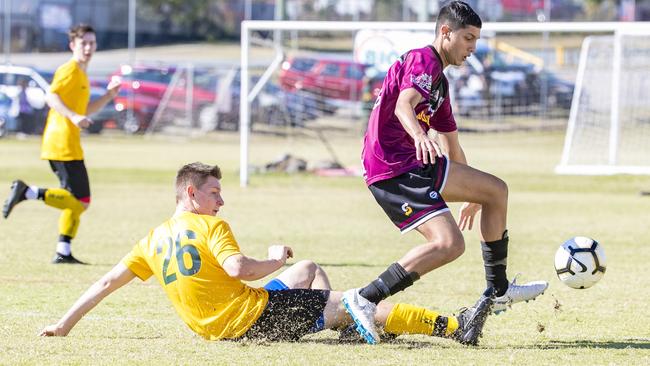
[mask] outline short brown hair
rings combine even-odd
[[[176,202],[180,201],[183,197],[185,189],[189,184],[197,188],[203,185],[209,176],[221,179],[222,176],[220,168],[216,165],[212,166],[199,162],[195,162],[193,163],[187,164],[180,168],[176,177]]]
[[[448,24],[452,30],[456,30],[464,28],[468,26],[474,26],[478,28],[482,28],[482,21],[477,13],[466,3],[462,1],[451,1],[441,7],[436,22],[436,35],[438,35],[440,28],[443,24]]]
[[[84,23],[81,23],[72,27],[71,27],[68,33],[69,41],[73,42],[75,38],[82,38],[85,34],[90,33],[96,33],[93,27],[89,25]]]

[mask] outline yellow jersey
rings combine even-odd
[[[70,120],[51,108],[49,111],[42,139],[41,159],[66,161],[83,160],[83,152],[80,140],[80,128],[73,124]],[[86,115],[88,104],[90,100],[90,84],[85,71],[81,69],[75,60],[71,59],[56,70],[50,88],[50,92],[58,95],[66,106],[73,111],[81,115]]]
[[[224,260],[232,255],[240,253],[240,249],[228,224],[220,218],[188,212],[184,212],[173,217],[156,228],[136,244],[132,251],[121,262],[143,281],[154,275],[165,291],[182,320],[196,333],[209,340],[238,337],[244,334],[260,316],[268,301],[268,292],[263,289],[250,287],[239,280],[228,275],[222,267]]]

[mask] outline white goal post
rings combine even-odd
[[[424,31],[433,32],[435,24],[431,22],[414,23],[410,22],[349,22],[327,21],[242,21],[241,26],[241,70],[240,113],[240,184],[243,188],[249,184],[249,138],[251,118],[251,104],[267,82],[280,66],[285,58],[282,39],[282,31],[295,31],[352,32],[362,30],[385,30]],[[501,32],[510,34],[533,33],[544,34],[561,32],[568,33],[577,33],[612,34],[617,30],[622,28],[641,27],[650,28],[646,22],[630,23],[607,22],[589,23],[566,22],[531,23],[508,22],[510,23],[483,23],[482,32],[486,34]],[[265,31],[274,33],[275,56],[263,74],[251,89],[250,64],[250,51],[253,38],[253,33],[258,31]]]
[[[577,175],[650,174],[650,28],[645,24],[625,24],[628,26],[619,26],[611,36],[590,36],[585,39],[582,46],[579,65],[562,157],[560,163],[556,168],[556,173]]]

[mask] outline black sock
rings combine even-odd
[[[66,235],[61,234],[59,237],[58,241],[60,242],[64,242],[70,244],[71,242],[72,237]]]
[[[399,263],[394,263],[388,267],[386,271],[380,274],[378,278],[359,291],[360,295],[373,303],[377,304],[389,296],[405,289],[413,284],[413,282],[420,278],[416,272],[407,272]]]
[[[508,244],[509,238],[508,238],[507,229],[503,234],[502,239],[490,242],[481,242],[487,286],[495,289],[497,297],[503,295],[506,291],[508,287],[508,282],[506,272],[507,258]]]
[[[441,337],[445,336],[448,324],[448,317],[442,316],[439,315],[436,319],[434,325],[434,329],[432,333],[433,336]]]
[[[40,200],[44,200],[45,198],[45,194],[47,190],[48,189],[40,188],[38,190],[38,197],[36,197]]]

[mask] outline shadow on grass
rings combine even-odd
[[[110,335],[84,336],[87,338],[91,338],[112,339],[117,340],[121,339],[142,340],[146,340],[161,339],[166,337],[162,334],[148,335],[127,335],[121,334],[123,335]]]
[[[385,346],[405,350],[433,348],[440,349],[449,349],[461,347],[466,347],[449,340],[440,342],[434,341],[430,342],[410,339],[407,337],[402,337],[392,340],[383,341],[377,346]],[[310,344],[332,346],[365,347],[375,347],[361,341],[357,342],[349,341],[341,341],[335,338],[303,338],[294,343],[302,344]],[[232,341],[239,343],[244,346],[254,345],[259,346],[272,346],[279,343],[293,343],[295,342],[273,342],[261,340],[247,340],[243,341]],[[472,349],[484,349],[489,347],[473,346],[466,346]]]
[[[386,268],[391,264],[379,264],[357,263],[321,263],[319,262],[318,264],[323,267],[357,267],[378,268]]]
[[[558,341],[552,340],[545,344],[511,345],[496,348],[511,349],[532,349],[541,350],[584,349],[594,348],[601,349],[650,349],[650,340],[638,339],[628,339],[621,341],[591,341],[587,340],[569,341]],[[439,341],[436,339],[430,342],[418,340],[412,340],[407,337],[401,337],[397,339],[383,342],[377,345],[405,350],[433,348],[440,349],[456,349],[459,347],[478,350],[487,349],[496,349],[491,346],[463,346],[452,341]],[[369,345],[363,342],[347,342],[332,338],[303,338],[295,343],[308,344],[313,344],[333,346],[365,347]],[[254,345],[259,346],[272,346],[278,343],[259,340],[247,340],[236,342],[246,346]]]
[[[451,342],[447,345],[446,342],[430,342],[415,340],[411,340],[407,338],[398,338],[398,339],[380,342],[379,346],[388,346],[395,348],[406,350],[431,348],[434,347],[439,349],[442,348],[456,348],[461,345]],[[338,346],[365,347],[370,345],[364,342],[358,342],[340,341],[337,339],[301,339],[300,343],[307,343],[327,345]],[[477,348],[476,346],[471,348]]]
[[[627,339],[620,341],[596,341],[586,340],[566,341],[552,340],[545,344],[541,344],[536,346],[530,346],[525,348],[552,349],[561,349],[584,348],[613,349],[650,349],[650,339]]]

